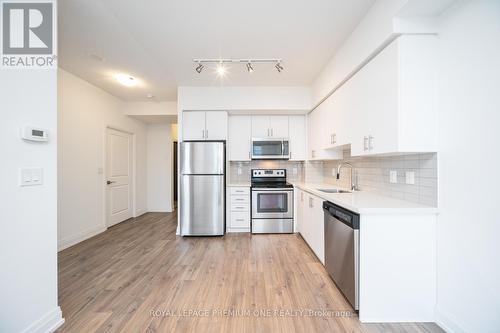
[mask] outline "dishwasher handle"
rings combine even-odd
[[[359,224],[360,218],[359,214],[353,212],[344,208],[327,201],[323,201],[323,209],[325,212],[325,214],[328,214],[337,220],[343,223],[353,229],[359,229]]]

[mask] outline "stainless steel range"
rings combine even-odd
[[[293,233],[293,185],[286,182],[286,169],[252,169],[251,184],[251,217],[252,223],[251,227],[252,233]]]

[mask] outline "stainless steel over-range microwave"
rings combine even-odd
[[[261,159],[281,159],[286,160],[290,158],[289,141],[287,138],[252,138],[252,148],[251,155],[252,159],[256,160]]]

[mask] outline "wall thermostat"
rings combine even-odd
[[[48,134],[47,130],[39,128],[28,126],[26,126],[21,129],[21,138],[25,140],[32,141],[43,142],[47,142],[48,140]]]

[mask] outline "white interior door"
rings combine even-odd
[[[132,217],[132,138],[131,134],[108,128],[106,136],[106,190],[106,194],[107,226],[109,227]]]

